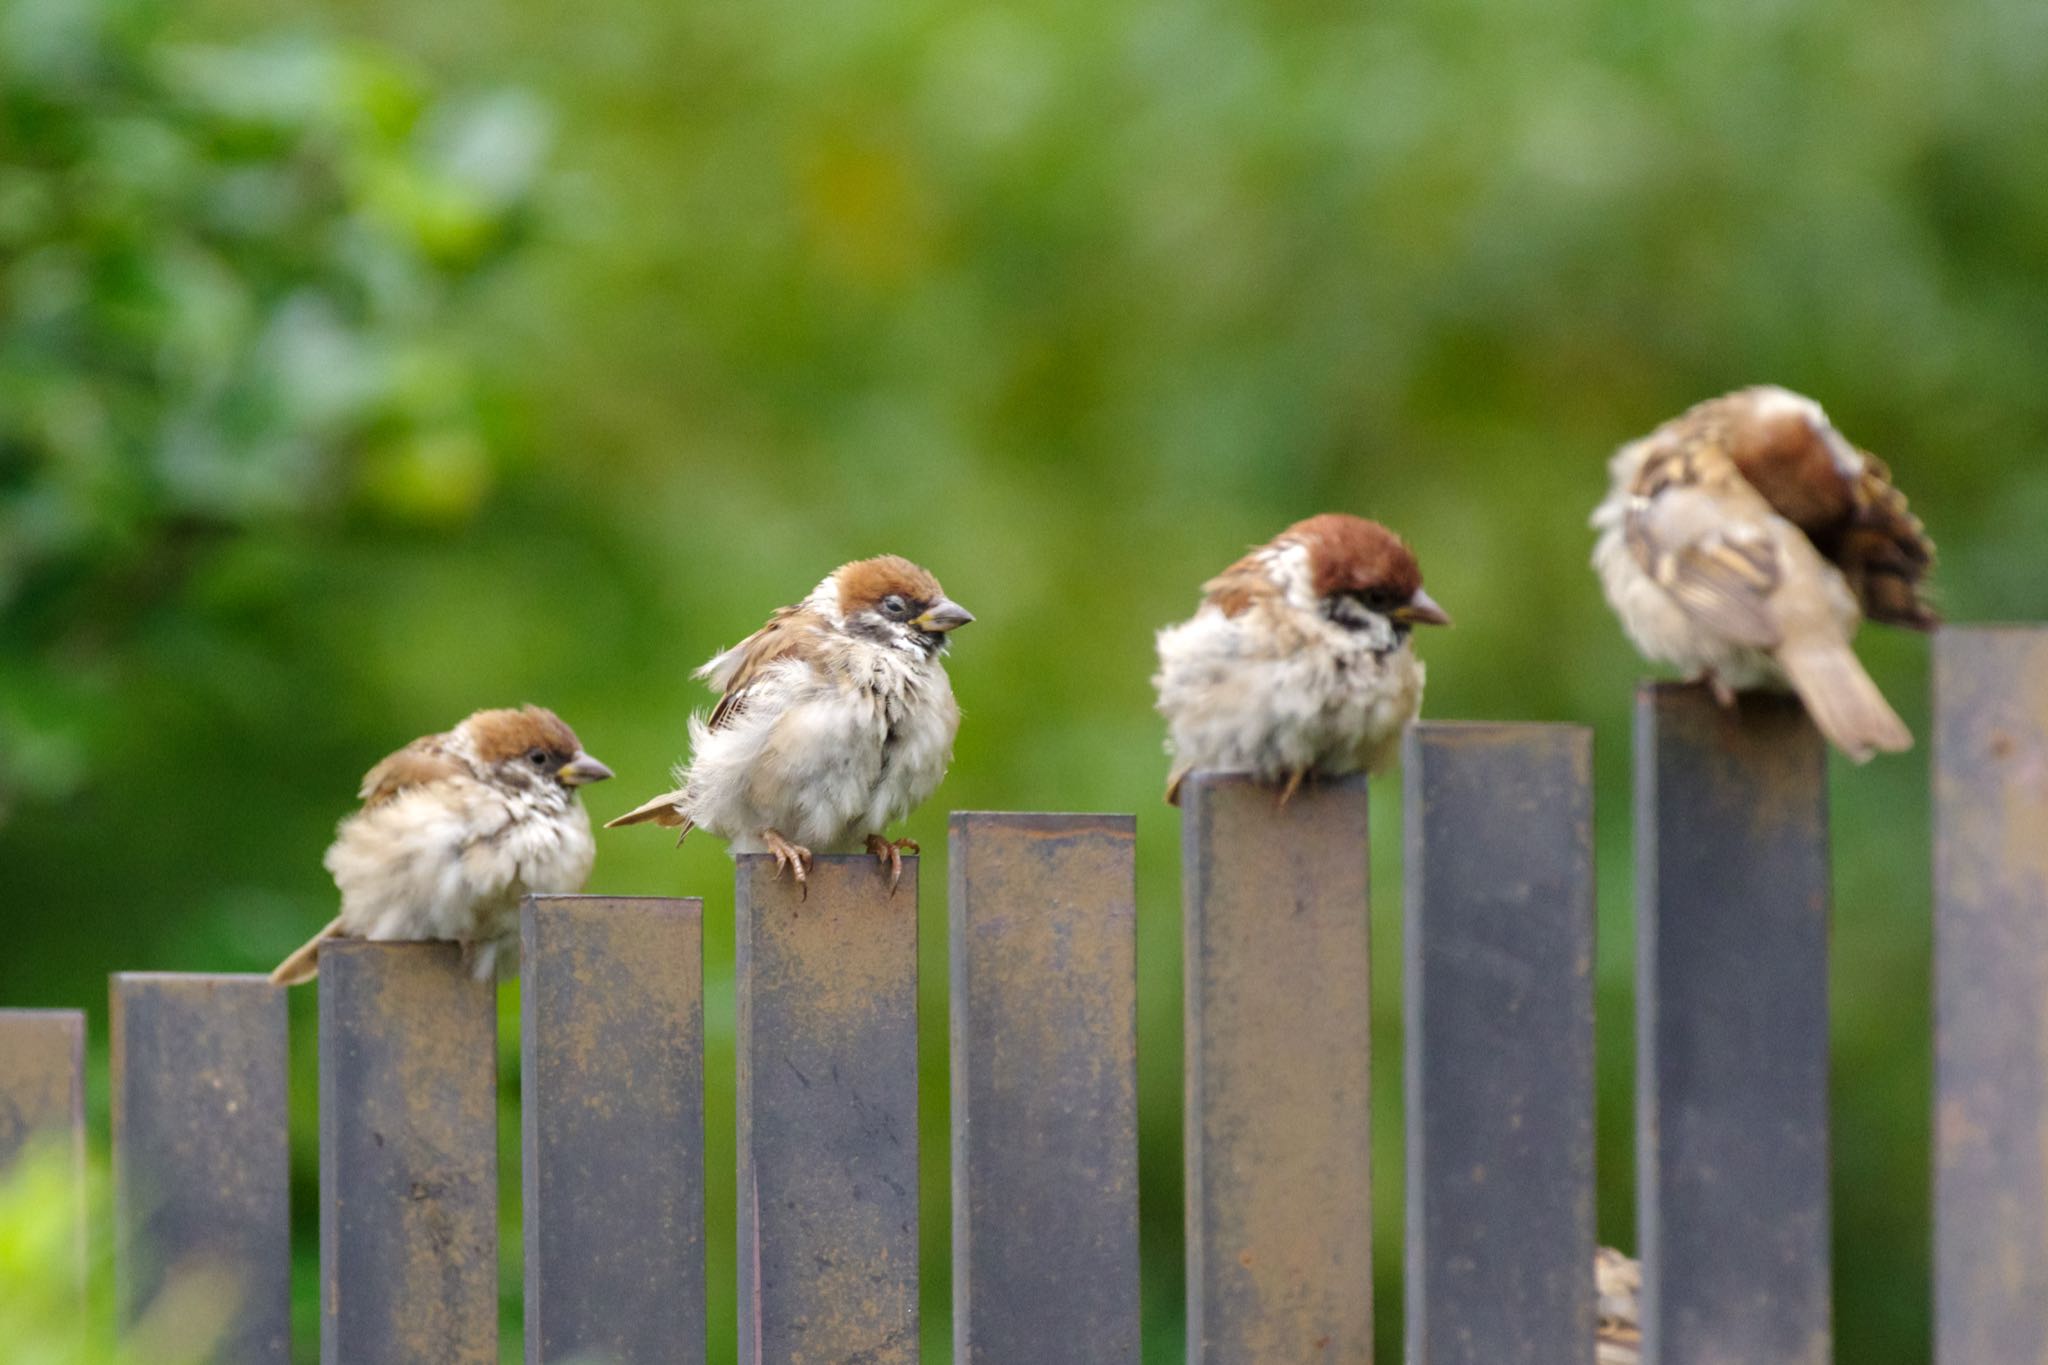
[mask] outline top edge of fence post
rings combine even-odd
[[[948,832],[969,831],[980,829],[1009,829],[1056,834],[1098,831],[1129,836],[1135,834],[1136,816],[1126,812],[1063,812],[984,810],[956,810],[949,815]]]
[[[638,894],[549,893],[545,894],[530,894],[522,898],[522,905],[544,909],[559,906],[571,908],[613,903],[657,911],[664,906],[675,906],[675,913],[702,913],[703,899],[700,895],[673,896]]]

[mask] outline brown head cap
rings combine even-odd
[[[1308,549],[1313,590],[1318,597],[1349,595],[1377,597],[1396,603],[1408,601],[1422,587],[1422,575],[1415,557],[1400,537],[1377,522],[1341,513],[1326,513],[1298,522],[1281,533],[1275,544],[1299,543]]]
[[[538,749],[565,760],[577,754],[581,747],[575,733],[549,709],[530,705],[517,709],[495,709],[478,711],[464,721],[480,760],[487,764],[500,763]]]
[[[937,579],[925,569],[899,556],[885,555],[842,565],[835,573],[841,611],[849,616],[859,611],[876,609],[891,594],[903,597],[908,603],[921,609],[944,601],[945,594]]]

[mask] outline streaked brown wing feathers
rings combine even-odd
[[[432,735],[417,740],[381,760],[363,778],[358,794],[366,807],[373,807],[393,798],[404,790],[463,774],[466,770],[460,761],[446,750],[443,735]]]

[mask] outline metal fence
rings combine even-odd
[[[1828,852],[1823,750],[1795,704],[1750,700],[1733,719],[1694,689],[1647,686],[1636,711],[1639,1185],[1648,1359],[1663,1365],[1809,1365],[1830,1360],[1827,1056]],[[1407,1345],[1417,1365],[1556,1365],[1593,1359],[1593,856],[1590,734],[1552,725],[1423,724],[1410,733],[1406,758]],[[1311,785],[1282,810],[1269,790],[1229,776],[1196,776],[1184,795],[1188,1358],[1199,1365],[1368,1362],[1372,1345],[1367,800],[1361,779]],[[951,821],[949,912],[955,1359],[980,1365],[1134,1362],[1139,1358],[1134,832],[1129,816],[959,813]],[[758,857],[739,861],[736,933],[740,1359],[747,1362],[913,1362],[918,1354],[917,885],[913,860],[895,897],[863,857],[819,859],[805,899]],[[527,907],[522,1021],[527,1359],[701,1361],[706,1333],[701,905],[694,899],[552,897]],[[2048,713],[2048,629],[1947,630],[1936,640],[1937,1334],[1944,1365],[2048,1360]],[[451,946],[340,944],[324,950],[319,988],[322,1359],[327,1362],[490,1363],[499,1354],[494,992],[466,977]],[[254,977],[118,974],[111,1011],[118,1301],[132,1314],[167,1266],[194,1255],[233,1270],[244,1288],[225,1360],[288,1360],[286,1014],[280,992]],[[84,1138],[81,1012],[0,1010],[0,1167],[40,1128]]]

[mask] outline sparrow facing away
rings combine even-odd
[[[1247,771],[1268,782],[1284,781],[1283,805],[1306,776],[1379,770],[1393,757],[1403,728],[1418,714],[1425,678],[1409,639],[1415,624],[1449,625],[1449,616],[1424,592],[1416,558],[1396,535],[1375,522],[1341,514],[1322,514],[1297,523],[1205,583],[1203,601],[1192,619],[1158,632],[1157,708],[1168,722],[1168,751],[1174,758],[1165,798],[1176,805],[1181,782],[1191,770]]]
[[[960,716],[942,660],[951,631],[975,619],[947,596],[931,573],[901,557],[884,556],[842,565],[801,601],[776,611],[763,628],[713,658],[696,672],[723,693],[708,718],[691,716],[691,759],[675,771],[676,788],[609,822],[608,827],[651,821],[687,832],[699,826],[726,840],[732,853],[766,852],[805,886],[813,851],[845,851],[865,835],[865,848],[890,870],[892,892],[900,878],[902,854],[918,850],[911,839],[889,841],[881,831],[932,795],[949,763]]]
[[[287,986],[315,978],[320,944],[334,938],[457,941],[478,980],[517,972],[520,898],[529,895],[579,892],[592,868],[595,841],[576,788],[613,776],[609,768],[582,750],[573,731],[549,710],[530,707],[477,711],[448,732],[422,737],[379,762],[364,778],[359,793],[363,808],[343,820],[323,861],[341,892],[341,910],[335,919],[273,971],[271,981]]]
[[[1911,747],[1911,735],[1855,657],[1849,645],[1862,617],[1924,631],[1938,623],[1920,590],[1935,549],[1882,462],[1845,440],[1814,401],[1776,386],[1757,386],[1702,403],[1619,450],[1611,462],[1612,488],[1591,519],[1600,535],[1592,558],[1608,598],[1640,652],[1708,684],[1723,705],[1732,706],[1737,690],[1794,690],[1826,737],[1856,761]]]
[[[1640,1365],[1642,1338],[1639,1299],[1642,1279],[1640,1264],[1619,1251],[1603,1247],[1596,1251],[1595,1276],[1597,1300],[1596,1365]]]

